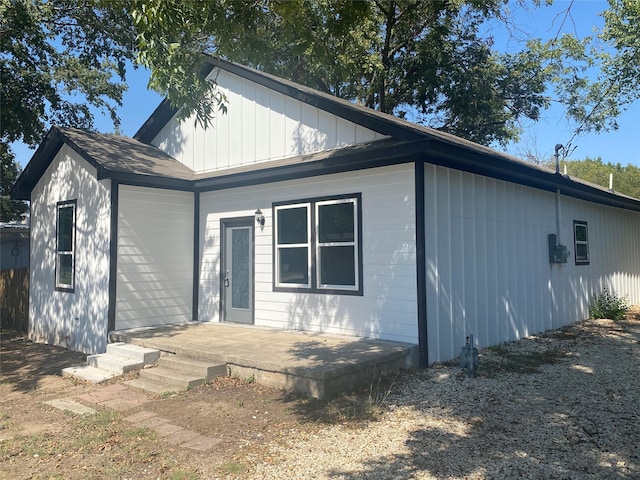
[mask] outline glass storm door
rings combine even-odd
[[[230,322],[253,324],[253,233],[253,217],[246,219],[222,222],[223,236],[222,287],[222,299],[223,321]]]

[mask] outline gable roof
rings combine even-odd
[[[630,210],[640,211],[640,200],[617,193],[592,184],[563,175],[458,137],[397,118],[263,72],[208,55],[202,74],[207,75],[215,68],[219,68],[295,99],[363,126],[390,138],[323,152],[196,175],[193,171],[154,146],[150,143],[177,112],[165,99],[132,138],[87,132],[78,129],[53,127],[12,189],[13,198],[28,200],[32,189],[65,142],[98,170],[98,178],[111,178],[122,183],[178,189],[200,191],[261,184],[269,182],[416,161],[420,161],[490,177],[553,192],[560,189],[564,195]]]
[[[189,188],[193,173],[190,169],[157,148],[128,137],[110,134],[102,134],[74,128],[62,128],[53,126],[12,188],[12,196],[17,199],[30,200],[30,193],[55,157],[62,145],[66,144],[97,169],[97,179],[125,177],[131,182],[135,180],[140,184],[166,184],[175,188]]]
[[[216,68],[223,70],[294,99],[352,122],[386,136],[402,140],[414,140],[426,138],[432,138],[450,142],[464,144],[471,148],[476,147],[490,149],[456,136],[410,122],[349,101],[258,70],[231,62],[209,55],[205,55],[206,63],[202,70],[202,74],[206,76]],[[146,143],[151,143],[161,130],[173,117],[178,111],[165,99],[136,133],[133,138]]]

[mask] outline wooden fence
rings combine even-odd
[[[29,268],[23,268],[21,269],[12,269],[0,271],[0,298],[2,302],[0,306],[0,324],[2,329],[11,329],[23,332],[28,332],[28,309],[29,287]]]

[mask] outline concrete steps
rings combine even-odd
[[[123,343],[107,344],[107,352],[103,354],[91,355],[87,356],[87,365],[69,367],[62,370],[63,376],[70,376],[94,383],[100,383],[112,378],[131,371],[142,369],[146,365],[152,364],[158,360],[160,356],[160,351]]]
[[[184,390],[198,386],[213,378],[227,374],[227,365],[223,363],[202,360],[171,354],[158,358],[157,367],[141,370],[139,378],[125,382],[126,385],[135,389],[159,394],[174,391]]]

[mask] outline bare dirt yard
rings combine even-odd
[[[204,479],[227,478],[287,479],[320,478],[355,479],[497,479],[508,478],[567,479],[640,478],[640,308],[635,308],[625,321],[588,320],[558,330],[482,350],[477,378],[468,378],[455,363],[438,365],[424,371],[407,372],[364,390],[323,401],[307,400],[262,387],[249,379],[223,378],[184,392],[162,396],[144,395],[144,402],[128,408],[111,409],[81,400],[119,386],[119,379],[97,386],[60,377],[61,367],[84,362],[85,356],[50,346],[33,344],[14,332],[2,332],[0,358],[0,479]],[[172,443],[153,429],[125,420],[141,413],[158,417],[217,442],[201,451]],[[81,415],[57,409],[44,402],[56,399],[74,399],[96,409],[97,413]]]

